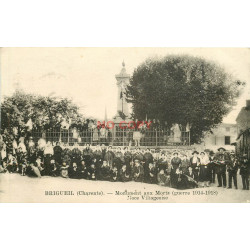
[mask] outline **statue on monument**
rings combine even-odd
[[[130,75],[126,73],[126,70],[124,61],[123,60],[121,72],[115,76],[117,81],[118,92],[117,105],[117,113],[114,118],[116,120],[125,120],[129,115],[128,108],[128,104],[126,100],[126,94],[125,94],[127,86],[129,83]]]

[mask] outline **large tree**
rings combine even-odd
[[[78,111],[78,107],[70,100],[66,99],[61,99],[55,98],[51,96],[46,97],[29,94],[27,94],[22,91],[17,91],[11,96],[5,97],[3,102],[1,104],[1,129],[4,130],[11,131],[15,127],[23,129],[27,126],[27,122],[31,120],[33,129],[45,130],[56,127],[61,127],[62,124],[75,122],[82,118]]]
[[[130,84],[127,90],[127,100],[132,103],[133,115],[134,118],[144,120],[147,115],[147,119],[156,119],[165,124],[167,123],[169,127],[176,123],[184,126],[191,124],[191,142],[198,142],[205,132],[210,130],[217,125],[222,122],[223,117],[228,114],[240,93],[241,88],[245,83],[235,79],[216,63],[199,58],[190,56],[176,56],[172,55],[161,59],[148,59],[136,68],[130,80]]]

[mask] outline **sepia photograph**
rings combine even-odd
[[[0,203],[118,203],[250,203],[249,181],[250,166],[250,48],[131,48],[105,48],[80,47],[76,48],[55,48],[1,47],[0,52],[1,105],[0,150]]]

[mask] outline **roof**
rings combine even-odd
[[[250,109],[246,107],[242,107],[236,119],[236,121],[240,119],[239,118],[243,116],[244,115],[250,114]]]

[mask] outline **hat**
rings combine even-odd
[[[214,155],[215,153],[212,151],[210,151],[210,155]]]
[[[232,151],[231,150],[230,155],[235,155],[235,153],[236,152]]]
[[[205,152],[201,151],[203,152],[200,152],[200,155],[203,154],[205,155]]]
[[[204,152],[210,152],[210,150],[209,149],[205,149]]]
[[[218,148],[218,150],[219,152],[221,148],[222,150],[225,151],[226,151],[226,149],[222,147]]]
[[[160,148],[156,148],[155,151],[155,152],[159,153],[161,151]]]
[[[197,154],[199,154],[199,152],[195,150],[196,151],[193,151],[192,155]]]

